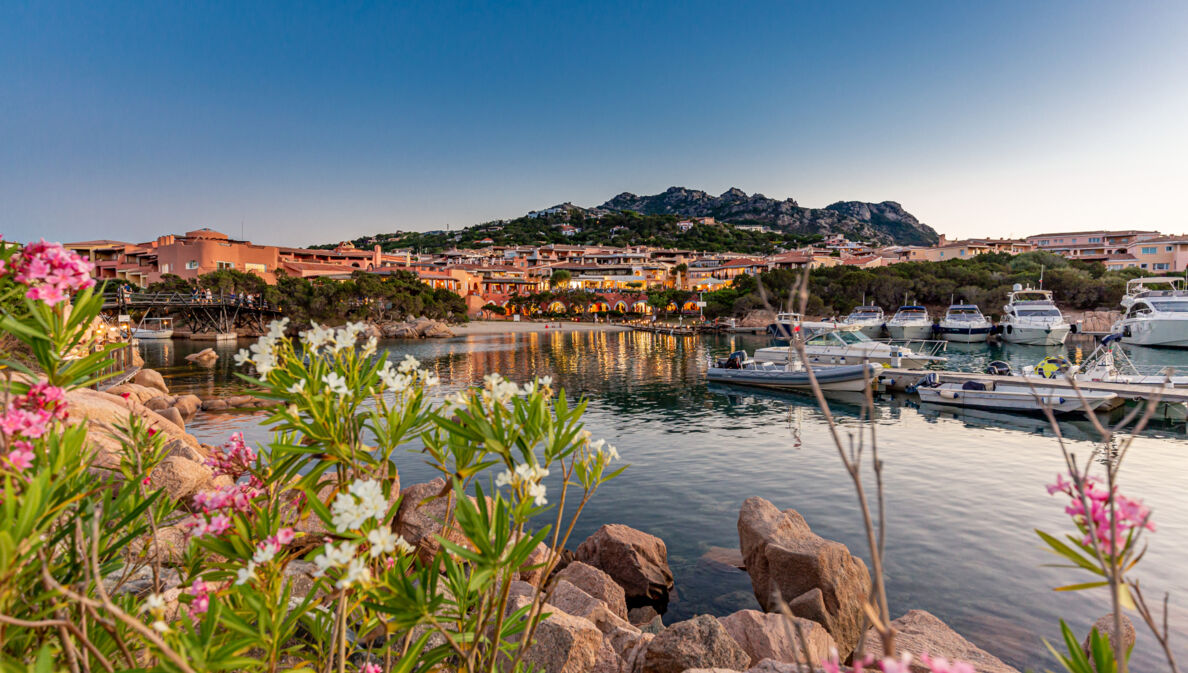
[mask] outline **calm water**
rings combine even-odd
[[[707,355],[770,344],[764,337],[679,338],[639,333],[582,333],[473,336],[438,341],[386,343],[393,359],[411,353],[434,368],[451,388],[477,382],[493,371],[519,381],[550,374],[571,396],[588,396],[587,428],[617,446],[630,469],[596,496],[579,523],[572,547],[604,522],[620,522],[656,534],[666,541],[677,587],[665,622],[707,612],[721,615],[756,605],[747,575],[701,559],[710,546],[737,548],[737,511],[744,498],[757,495],[801,512],[817,534],[844,542],[856,553],[868,558],[856,499],[819,411],[806,396],[769,394],[707,385],[703,378]],[[1069,528],[1060,499],[1048,496],[1044,487],[1064,465],[1056,441],[1043,422],[1027,417],[921,409],[910,397],[898,396],[881,399],[876,415],[879,448],[886,465],[888,523],[887,576],[894,617],[914,607],[931,611],[976,643],[1022,669],[1054,666],[1040,638],[1057,639],[1062,615],[1080,634],[1110,607],[1105,592],[1053,593],[1050,587],[1087,580],[1072,570],[1041,567],[1053,561],[1031,529],[1059,532]],[[1183,425],[1158,427],[1136,440],[1123,471],[1123,491],[1146,498],[1159,528],[1138,571],[1150,599],[1171,591],[1179,660],[1188,660],[1188,577],[1183,559],[1188,552],[1188,498],[1178,481],[1188,448]],[[161,369],[174,391],[192,391],[204,397],[239,389],[231,373],[230,345],[213,371],[189,366],[180,358],[209,345],[179,341],[144,345],[147,366]],[[950,348],[952,368],[981,369],[989,360],[1004,359],[1016,367],[1034,363],[1048,353],[1043,348],[960,346]],[[201,439],[216,444],[238,429],[257,442],[268,438],[257,416],[200,414],[187,428]],[[1188,367],[1188,353],[1135,349],[1131,354],[1139,366],[1153,373],[1166,364]],[[1163,670],[1152,639],[1141,630],[1132,670]],[[1065,425],[1072,449],[1083,456],[1093,449],[1088,422]],[[402,465],[402,482],[408,484],[435,477],[415,454]],[[857,408],[840,399],[833,409],[844,429],[857,429]],[[1079,342],[1087,356],[1093,343]]]

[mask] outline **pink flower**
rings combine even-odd
[[[295,539],[295,533],[293,529],[289,527],[285,527],[278,530],[275,536],[275,539],[278,544],[282,546],[290,544]]]
[[[19,472],[23,471],[31,467],[34,456],[33,452],[27,448],[17,448],[9,452],[6,459],[13,469]]]
[[[50,244],[42,240],[37,243],[30,243],[11,257],[7,264],[0,266],[0,274],[12,273],[15,281],[28,286],[26,297],[53,306],[65,300],[70,293],[95,286],[95,280],[90,276],[94,265],[73,252],[65,249],[60,244]]]
[[[1082,534],[1082,544],[1089,547],[1095,547],[1105,555],[1112,556],[1122,551],[1130,535],[1135,529],[1144,528],[1151,531],[1155,530],[1154,523],[1150,521],[1150,510],[1139,500],[1132,500],[1117,492],[1116,487],[1112,492],[1096,478],[1087,477],[1079,487],[1074,483],[1063,482],[1062,477],[1058,477],[1057,484],[1048,487],[1050,495],[1061,492],[1069,496],[1069,503],[1065,508],[1065,513],[1069,515]],[[1110,514],[1112,502],[1115,515]]]
[[[208,611],[210,602],[209,593],[210,588],[208,584],[200,579],[196,579],[188,591],[189,594],[194,597],[189,606],[189,613],[192,619]]]
[[[360,666],[360,673],[383,673],[382,667],[377,664],[373,663],[367,663]]]
[[[951,662],[942,657],[932,658],[926,653],[921,653],[921,661],[928,666],[931,673],[977,673],[974,667],[970,664],[963,662],[955,661]]]

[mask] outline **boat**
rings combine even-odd
[[[1106,405],[1115,403],[1118,397],[1115,392],[1081,391],[1080,396],[1073,391],[1057,389],[1037,384],[979,380],[970,380],[963,382],[940,383],[933,374],[929,374],[919,383],[911,388],[919,397],[922,403],[942,405],[963,408],[1030,413],[1043,413],[1046,407],[1056,414],[1066,414],[1087,410],[1096,410]]]
[[[722,324],[725,332],[732,333],[754,334],[764,330],[760,327],[741,325],[739,320],[735,318],[726,318]]]
[[[857,326],[838,325],[833,328],[808,337],[804,341],[805,355],[813,366],[842,366],[863,363],[874,363],[889,367],[912,369],[920,369],[934,363],[943,363],[948,359],[935,354],[945,342],[922,342],[921,346],[933,345],[933,353],[918,352],[905,344],[872,340]],[[755,361],[781,363],[788,361],[790,349],[795,350],[793,346],[774,346],[755,350]]]
[[[1072,328],[1055,304],[1050,291],[1025,288],[1016,283],[1008,295],[1008,302],[1003,311],[1003,317],[999,326],[1002,339],[1007,342],[1016,344],[1050,346],[1062,345]]]
[[[802,321],[802,317],[799,313],[791,312],[782,312],[777,314],[776,321],[768,325],[766,332],[772,336],[786,339],[791,337],[794,332],[797,332]]]
[[[954,304],[949,306],[944,317],[939,321],[936,331],[943,340],[967,343],[983,342],[987,340],[993,328],[992,323],[984,316],[976,305],[970,304]]]
[[[844,325],[857,326],[864,334],[872,339],[876,339],[882,336],[886,319],[883,310],[877,306],[863,305],[855,308],[840,322]]]
[[[712,360],[707,370],[707,379],[712,382],[742,385],[780,390],[813,390],[809,372],[798,358],[779,363],[769,361],[761,362],[748,358],[745,351],[736,351],[727,358]],[[875,382],[881,369],[879,365],[869,363],[844,366],[814,368],[812,373],[822,391],[844,391],[855,392],[862,391]]]
[[[143,318],[138,326],[132,329],[132,337],[143,340],[159,340],[172,339],[174,331],[171,318]]]
[[[1112,332],[1119,334],[1124,343],[1139,345],[1178,348],[1188,348],[1188,287],[1182,277],[1149,277],[1128,280],[1125,294],[1121,301],[1124,311],[1123,317],[1113,325]]]
[[[916,305],[906,305],[900,307],[892,318],[886,322],[886,329],[892,339],[901,340],[911,340],[928,339],[933,331],[933,321],[929,316],[925,307]]]

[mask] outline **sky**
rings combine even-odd
[[[676,185],[719,193],[733,187],[818,208],[840,200],[895,201],[940,232],[953,236],[1008,236],[1097,228],[1154,228],[1169,234],[1188,231],[1182,204],[1188,181],[1188,3],[1046,2],[518,2],[28,2],[0,2],[0,233],[8,240],[144,240],[206,226],[262,243],[295,245],[334,242],[372,233],[464,226],[565,202],[592,207],[623,191],[650,195]]]

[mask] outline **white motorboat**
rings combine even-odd
[[[783,390],[812,391],[809,372],[798,358],[779,363],[768,361],[760,362],[747,358],[745,351],[738,351],[723,359],[711,360],[706,376],[709,381]],[[812,373],[822,391],[841,391],[856,392],[863,391],[877,380],[881,366],[868,363],[843,366],[814,368]]]
[[[857,306],[840,322],[844,325],[856,326],[867,336],[875,340],[882,336],[886,320],[885,314],[879,306]]]
[[[906,305],[899,308],[891,319],[886,322],[886,329],[891,338],[895,340],[920,340],[930,338],[934,327],[933,322],[925,307],[916,305]]]
[[[804,342],[805,355],[813,366],[838,366],[862,363],[874,363],[889,367],[911,369],[921,369],[933,363],[944,363],[948,358],[930,353],[917,352],[905,344],[871,340],[856,326],[840,326],[809,337]],[[759,362],[783,363],[788,361],[790,349],[795,350],[794,346],[774,346],[755,350],[754,359]],[[943,348],[943,342],[933,342]]]
[[[1124,310],[1124,316],[1114,324],[1112,332],[1120,334],[1124,343],[1149,346],[1188,348],[1188,288],[1183,277],[1151,277],[1128,280],[1125,296],[1120,300]]]
[[[976,305],[968,304],[952,304],[947,310],[945,316],[938,322],[937,331],[941,338],[948,341],[967,343],[983,342],[987,340],[993,328],[992,323],[984,316]]]
[[[1003,317],[1000,324],[1002,340],[1011,343],[1030,345],[1053,346],[1062,345],[1072,328],[1053,301],[1051,292],[1045,290],[1025,289],[1019,284],[1015,284],[1008,296],[1008,302],[1003,311]]]
[[[724,320],[724,331],[731,333],[753,334],[763,331],[763,327],[747,326],[741,325],[739,320],[735,318],[728,318]]]
[[[1056,414],[1066,414],[1085,410],[1086,406],[1092,411],[1117,400],[1117,395],[1111,392],[1083,391],[1079,396],[1073,391],[1029,384],[1025,382],[1015,383],[992,381],[969,380],[963,383],[939,383],[934,380],[925,380],[913,388],[923,403],[943,405],[954,407],[1029,413],[1043,413],[1046,407]],[[934,379],[933,374],[925,379]]]
[[[132,336],[138,339],[145,340],[163,340],[172,338],[174,332],[171,318],[143,318],[138,326],[132,329]]]
[[[767,332],[772,336],[786,339],[791,337],[798,329],[802,321],[802,317],[799,313],[791,312],[782,312],[777,314],[776,321],[768,325]]]

